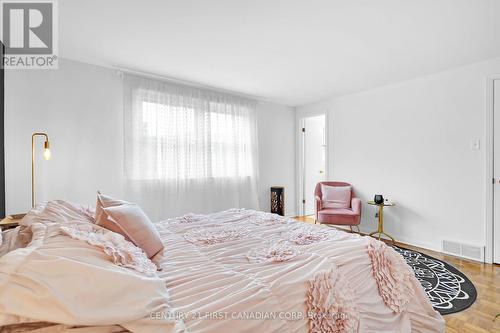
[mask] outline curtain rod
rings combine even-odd
[[[255,96],[242,93],[230,90],[215,87],[191,81],[184,80],[172,77],[141,71],[120,67],[115,66],[114,68],[116,69],[118,75],[122,75],[124,73],[131,74],[147,78],[157,79],[157,80],[170,82],[184,85],[192,87],[205,89],[210,90],[217,92],[229,94],[249,99],[256,100],[264,100]]]

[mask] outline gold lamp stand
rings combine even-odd
[[[45,138],[44,145],[44,150],[43,155],[45,160],[49,160],[51,157],[50,145],[48,136],[46,133],[40,132],[36,132],[32,134],[32,149],[31,172],[31,203],[33,208],[35,205],[35,149],[35,138],[38,136],[42,136]]]

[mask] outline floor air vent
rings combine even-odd
[[[442,242],[442,251],[445,253],[457,256],[479,261],[484,262],[484,247],[475,246],[444,240]]]

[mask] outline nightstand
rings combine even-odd
[[[381,236],[384,235],[390,238],[391,239],[393,244],[395,244],[395,239],[390,235],[384,232],[383,212],[383,208],[386,207],[391,207],[396,205],[393,203],[385,203],[385,202],[378,204],[373,201],[368,201],[367,204],[378,206],[378,230],[370,233],[369,236],[378,235],[378,240],[380,241],[381,240]]]
[[[24,214],[13,214],[15,215],[10,215],[6,217],[0,221],[0,228],[1,230],[5,230],[17,227],[22,218],[26,215]]]

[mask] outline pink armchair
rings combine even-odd
[[[357,226],[357,231],[359,234],[359,227],[361,216],[361,200],[355,197],[354,192],[351,187],[350,198],[347,204],[350,207],[342,208],[328,207],[327,203],[323,199],[322,189],[321,184],[333,187],[342,187],[351,186],[350,184],[345,182],[321,182],[316,185],[315,191],[316,209],[315,223],[318,222],[321,224],[349,225],[351,232],[353,231],[353,226]]]

